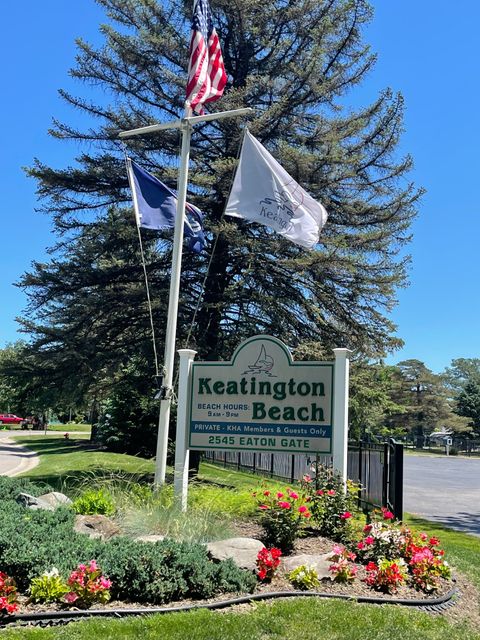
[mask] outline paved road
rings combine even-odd
[[[24,431],[16,430],[11,432],[9,431],[0,430],[0,475],[14,476],[27,471],[36,466],[39,460],[37,455],[33,452],[18,444],[14,443],[9,436],[26,435],[32,435],[32,431]]]
[[[406,512],[418,515],[430,520],[436,521],[449,527],[480,536],[480,459],[439,456],[424,456],[404,455],[404,508]]]

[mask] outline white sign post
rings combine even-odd
[[[176,441],[174,469],[174,493],[180,506],[182,511],[186,511],[187,507],[188,481],[189,461],[189,450],[187,440],[188,436],[187,427],[189,400],[189,386],[191,366],[197,352],[189,349],[182,349],[178,351],[180,359],[179,368],[179,377],[178,400]]]
[[[347,471],[348,441],[348,399],[349,377],[349,359],[348,355],[351,351],[344,348],[333,349],[335,356],[334,379],[334,391],[333,430],[333,468],[340,473],[346,487]]]

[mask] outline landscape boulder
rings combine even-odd
[[[239,568],[245,569],[253,571],[256,569],[256,561],[258,553],[265,545],[258,540],[251,538],[246,538],[240,537],[212,542],[207,544],[207,549],[211,558],[215,560],[220,561],[231,558]]]
[[[116,535],[120,534],[120,529],[117,525],[104,515],[78,515],[75,517],[74,528],[75,532],[87,535],[91,538],[99,538],[104,540],[108,540]]]
[[[330,578],[332,575],[328,568],[332,565],[332,558],[333,552],[319,555],[311,554],[303,554],[287,557],[282,559],[281,568],[284,573],[288,573],[300,566],[304,565],[315,570],[320,580]]]
[[[48,502],[44,500],[40,497],[36,497],[26,493],[19,493],[16,499],[17,503],[22,505],[29,509],[36,510],[41,510],[54,511],[55,507]]]
[[[153,543],[165,540],[165,536],[161,535],[157,535],[151,534],[153,535],[143,535],[135,537],[134,540],[138,542],[146,542]]]
[[[50,492],[46,494],[41,495],[38,499],[49,504],[54,508],[61,506],[67,506],[72,504],[72,500],[69,497],[62,493],[53,491],[55,492]]]

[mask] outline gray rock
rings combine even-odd
[[[328,571],[332,563],[332,552],[328,552],[330,553],[319,555],[304,554],[293,556],[291,556],[284,559],[280,566],[283,572],[287,573],[302,565],[305,565],[310,568],[314,568],[320,580],[331,578],[332,573]]]
[[[256,569],[256,561],[258,553],[264,546],[261,541],[251,538],[243,538],[239,537],[208,543],[207,548],[208,552],[212,559],[219,561],[231,558],[239,568],[245,569],[253,571]]]
[[[26,493],[19,493],[16,499],[17,503],[21,504],[27,508],[34,510],[43,510],[54,511],[55,507],[50,504],[46,501],[39,497],[36,497]]]
[[[134,538],[135,541],[143,542],[147,542],[154,543],[159,541],[163,541],[166,537],[162,535],[142,535]]]
[[[104,540],[108,540],[116,535],[120,534],[120,529],[116,524],[104,515],[78,515],[75,517],[74,528],[75,532],[87,535],[91,538],[99,538]]]
[[[49,492],[51,493],[44,494],[39,497],[39,499],[49,504],[54,508],[63,505],[68,505],[72,504],[72,500],[62,493],[58,492]]]

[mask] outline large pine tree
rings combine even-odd
[[[387,314],[395,303],[395,289],[404,285],[407,260],[403,251],[420,192],[406,179],[412,159],[398,157],[397,146],[402,129],[403,97],[386,90],[364,109],[348,108],[348,94],[371,69],[376,59],[362,39],[362,30],[372,17],[371,6],[363,0],[211,0],[214,20],[222,45],[228,79],[225,96],[213,106],[218,111],[250,106],[255,113],[248,126],[297,181],[324,204],[330,216],[315,251],[303,250],[261,226],[222,218],[238,152],[241,132],[238,120],[223,120],[197,126],[193,134],[188,197],[206,213],[207,249],[203,256],[184,254],[178,335],[182,346],[196,307],[206,270],[215,246],[191,342],[201,358],[229,357],[239,341],[258,332],[278,336],[302,355],[314,356],[334,346],[347,346],[367,356],[378,356],[400,345]],[[32,336],[30,349],[45,376],[62,386],[67,371],[88,394],[107,388],[119,367],[137,353],[151,363],[148,317],[127,179],[118,131],[169,120],[183,113],[192,0],[97,0],[105,8],[109,23],[101,26],[105,45],[98,49],[81,40],[73,74],[84,86],[82,98],[62,91],[64,99],[92,120],[86,131],[55,120],[52,136],[84,145],[74,167],[55,169],[37,160],[30,171],[58,234],[58,244],[49,264],[36,264],[20,283],[31,299],[25,328]],[[130,140],[128,153],[147,169],[175,187],[179,132],[168,130]],[[160,354],[163,350],[171,239],[144,234]]]

